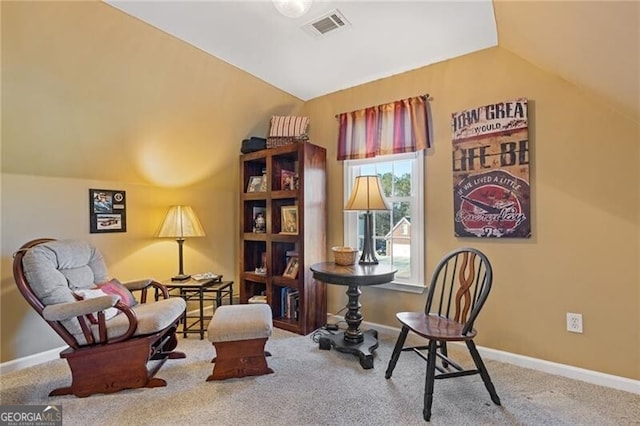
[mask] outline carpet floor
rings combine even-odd
[[[62,405],[64,425],[302,425],[419,425],[425,423],[422,418],[425,363],[413,353],[403,353],[390,380],[383,377],[397,336],[388,332],[379,332],[380,345],[376,352],[373,369],[363,370],[354,355],[321,350],[310,336],[302,336],[276,329],[265,347],[273,355],[267,359],[275,374],[214,382],[205,382],[212,369],[213,348],[208,341],[195,338],[180,339],[178,349],[188,354],[186,359],[168,361],[157,374],[169,384],[161,388],[128,390],[113,394],[77,398],[73,396],[47,397],[51,389],[70,385],[70,374],[65,361],[55,360],[0,376],[0,404],[40,404]],[[479,375],[436,381],[431,423],[439,425],[640,425],[640,395],[629,393],[494,361],[484,360],[502,402],[501,406],[493,405]],[[464,366],[472,362],[465,352],[461,352]],[[450,348],[450,354],[458,350]]]

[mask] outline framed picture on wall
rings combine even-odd
[[[89,203],[90,233],[101,233],[126,232],[126,191],[118,190],[89,189]]]

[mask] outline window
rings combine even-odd
[[[380,156],[372,159],[352,160],[344,160],[344,184],[345,204],[351,192],[351,188],[356,176],[365,175],[379,175],[385,196],[392,206],[392,211],[374,211],[374,244],[379,262],[393,265],[398,269],[394,282],[380,287],[416,292],[421,292],[424,288],[424,212],[423,157],[421,152]],[[364,220],[361,212],[345,212],[344,240],[345,244],[362,250],[364,227]]]

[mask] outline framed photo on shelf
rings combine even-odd
[[[294,180],[295,176],[295,172],[287,170],[281,170],[281,182],[280,189],[283,190],[293,190],[295,189]]]
[[[282,277],[292,278],[293,279],[297,278],[299,267],[299,263],[297,255],[296,257],[291,257],[288,262]]]
[[[268,183],[266,175],[263,175],[261,181],[261,183],[259,191],[262,192],[266,192],[267,190],[267,183]]]
[[[266,233],[266,207],[253,207],[252,211],[253,213],[253,227],[252,229],[254,233]]]
[[[126,195],[125,191],[117,190],[89,189],[89,199],[90,233],[103,233],[126,232]]]
[[[281,206],[281,234],[285,234],[298,235],[298,208],[295,204],[291,206]]]
[[[250,175],[246,193],[255,192],[261,192],[262,183],[263,177],[261,176],[251,176]]]

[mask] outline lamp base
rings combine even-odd
[[[375,249],[373,237],[373,222],[372,213],[368,210],[364,215],[364,231],[363,248],[361,256],[359,260],[359,265],[372,265],[379,264],[375,254]]]
[[[191,275],[181,274],[179,275],[178,275],[171,277],[171,281],[185,281],[191,278]]]

